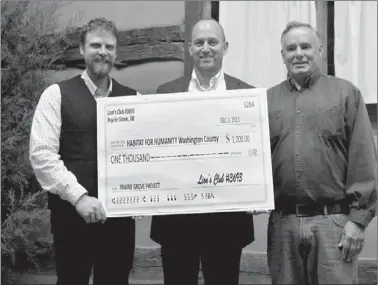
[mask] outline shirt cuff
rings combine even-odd
[[[74,207],[76,203],[81,196],[88,193],[85,189],[85,188],[80,185],[77,185],[77,187],[73,187],[67,191],[67,193],[66,200],[70,202]]]
[[[368,210],[355,208],[352,207],[350,211],[349,218],[349,220],[358,224],[365,228],[367,227],[370,222],[374,217],[372,212]]]

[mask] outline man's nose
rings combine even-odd
[[[298,47],[295,52],[295,56],[298,57],[302,57],[304,54],[303,50],[299,47]]]
[[[203,50],[202,48],[203,52],[209,52],[210,51],[209,46],[207,42],[205,42],[203,46]]]
[[[106,53],[106,49],[104,45],[102,45],[99,49],[99,53],[103,55],[107,54]]]

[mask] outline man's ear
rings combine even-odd
[[[188,51],[190,56],[192,57],[193,52],[192,49],[192,44],[190,41],[188,44]]]
[[[226,55],[227,51],[228,51],[229,43],[226,41],[224,44],[223,55]]]
[[[319,44],[319,49],[318,50],[320,55],[324,54],[323,53],[323,45],[321,44]]]
[[[285,59],[283,49],[281,49],[281,58],[282,58],[284,65],[285,63]]]
[[[80,53],[83,57],[84,54],[84,47],[82,43],[79,44]]]

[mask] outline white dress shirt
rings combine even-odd
[[[201,85],[199,80],[195,71],[195,69],[194,68],[192,74],[188,89],[188,92],[209,91],[226,91],[226,84],[225,82],[223,69],[220,70],[215,76],[210,79],[210,84],[209,88],[205,88]]]
[[[79,184],[75,175],[66,168],[58,153],[60,145],[61,117],[61,92],[58,84],[53,84],[43,92],[37,105],[33,119],[30,137],[30,161],[36,177],[43,189],[52,193],[59,195],[61,199],[69,201],[74,206],[76,202],[87,191],[83,186]],[[112,80],[110,80],[108,91],[103,94],[89,77],[85,70],[81,77],[84,81],[90,92],[96,99],[100,97],[107,97],[112,91]]]

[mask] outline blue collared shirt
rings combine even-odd
[[[316,202],[321,203],[330,203],[346,199],[351,201],[352,207],[350,217],[353,221],[366,226],[375,215],[377,197],[376,186],[377,161],[372,129],[365,104],[359,90],[348,81],[330,76],[324,75],[317,71],[305,81],[304,85],[298,90],[290,78],[268,90],[268,100],[273,176],[276,206],[293,203],[295,204]]]

